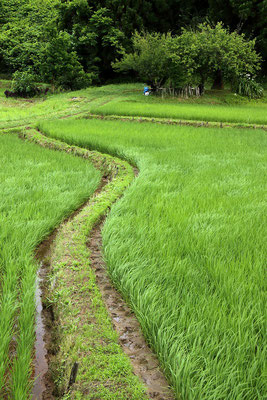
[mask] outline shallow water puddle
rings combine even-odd
[[[45,269],[41,261],[39,270],[37,274],[36,283],[35,302],[36,300],[36,330],[35,353],[35,380],[32,393],[34,400],[42,400],[43,394],[46,389],[44,378],[48,370],[47,352],[45,342],[45,325],[42,314],[43,310],[42,299],[42,288],[41,290],[42,283],[45,277]]]

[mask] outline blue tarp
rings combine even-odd
[[[149,87],[144,87],[144,92],[143,93],[149,92]]]

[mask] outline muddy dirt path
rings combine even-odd
[[[150,399],[163,400],[172,400],[175,398],[164,375],[160,369],[158,360],[147,344],[141,331],[141,327],[134,314],[113,285],[108,275],[106,266],[103,260],[102,253],[102,240],[101,229],[105,221],[103,217],[100,223],[96,224],[91,231],[87,244],[90,251],[91,268],[95,272],[97,283],[105,305],[112,320],[114,329],[118,332],[119,338],[119,342],[123,350],[128,356],[131,362],[134,372],[144,384],[147,390],[147,394]],[[54,315],[52,307],[47,307],[47,282],[50,272],[54,267],[50,265],[51,251],[59,227],[39,246],[36,252],[36,257],[40,263],[40,267],[37,279],[36,302],[37,311],[36,322],[36,338],[35,349],[36,353],[35,362],[35,383],[32,393],[33,399],[44,400],[55,399],[55,386],[50,371],[50,357],[54,350],[54,339],[51,334],[52,326],[58,322],[54,320]],[[106,184],[112,180],[112,176],[105,176],[102,180],[94,195],[100,194]],[[89,200],[66,220],[62,224],[74,219],[90,201]],[[134,169],[135,175],[139,174],[136,168]]]
[[[121,346],[130,359],[134,372],[144,383],[147,389],[147,393],[150,399],[163,400],[169,400],[174,399],[173,394],[169,388],[165,377],[160,369],[158,359],[148,346],[142,333],[140,325],[133,312],[123,299],[119,292],[115,289],[108,275],[106,266],[103,260],[101,251],[102,247],[102,239],[101,230],[105,222],[103,219],[102,222],[95,226],[92,231],[88,243],[91,255],[91,266],[95,272],[97,283],[108,311],[113,323],[114,329],[119,333],[119,341]]]

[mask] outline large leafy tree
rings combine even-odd
[[[217,23],[214,27],[206,23],[200,24],[196,30],[188,29],[184,29],[181,35],[174,38],[170,44],[173,69],[179,70],[183,65],[187,78],[187,83],[199,83],[203,88],[207,80],[216,77],[220,71],[222,78],[233,83],[243,74],[255,75],[260,68],[260,64],[261,58],[255,50],[255,40],[246,40],[244,34],[239,34],[235,31],[231,33],[228,29],[224,28],[222,23]]]
[[[116,70],[123,71],[128,71],[132,69],[137,72],[140,78],[157,87],[163,84],[176,88],[180,88],[187,85],[200,86],[202,91],[208,79],[213,79],[217,72],[221,71],[222,77],[228,81],[235,85],[240,77],[246,74],[253,76],[260,69],[260,57],[254,49],[255,44],[255,40],[249,41],[245,39],[244,35],[236,32],[229,32],[220,22],[213,27],[206,23],[198,25],[197,29],[184,29],[181,35],[171,36],[170,34],[150,33],[139,34],[137,31],[133,37],[133,44],[134,52],[124,55],[122,59],[112,65]]]
[[[123,72],[127,72],[132,70],[136,72],[140,78],[149,84],[157,88],[168,78],[168,46],[171,39],[170,34],[151,33],[145,33],[141,34],[136,31],[133,37],[133,52],[128,54],[126,52],[121,60],[113,63],[113,67],[116,71]]]

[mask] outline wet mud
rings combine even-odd
[[[147,344],[141,330],[140,325],[134,314],[113,285],[109,277],[102,255],[102,239],[101,230],[104,224],[104,220],[96,226],[95,226],[91,232],[90,238],[88,242],[90,253],[91,266],[95,272],[97,283],[102,295],[103,299],[113,323],[115,329],[119,335],[119,342],[124,351],[130,358],[134,373],[143,381],[150,399],[161,400],[169,400],[174,399],[173,393],[170,389],[167,381],[159,366],[157,358]]]
[[[46,300],[47,290],[47,278],[50,272],[50,268],[51,248],[57,233],[57,228],[52,234],[39,245],[36,251],[35,257],[39,264],[39,269],[37,273],[35,298],[36,306],[36,324],[35,331],[36,335],[35,346],[34,373],[34,383],[32,391],[32,400],[53,400],[54,398],[53,394],[55,386],[49,370],[49,354],[51,351],[53,339],[51,333],[54,320],[54,315],[52,306],[49,306]]]
[[[157,358],[147,344],[141,331],[140,325],[135,316],[120,294],[113,285],[109,277],[102,255],[102,239],[101,230],[105,221],[103,219],[92,230],[87,244],[90,251],[90,256],[91,266],[95,273],[98,286],[107,309],[113,323],[114,329],[118,332],[119,338],[119,342],[124,351],[129,357],[135,374],[143,381],[150,399],[161,400],[172,400],[175,398],[160,368]],[[48,282],[47,282],[51,267],[50,263],[52,246],[58,230],[57,228],[49,237],[40,244],[36,251],[36,258],[40,265],[37,277],[36,294],[36,307],[37,311],[36,320],[36,335],[34,369],[34,379],[35,381],[32,392],[32,398],[35,400],[52,400],[58,398],[56,395],[56,390],[51,373],[50,363],[56,351],[56,343],[57,339],[53,336],[55,320],[52,306],[48,304],[47,299],[48,292],[47,291]],[[95,194],[99,193],[110,180],[109,175],[102,178],[99,186],[95,192]],[[86,206],[87,202],[62,223],[63,224],[72,219]],[[137,177],[138,170],[134,167],[134,172]]]

